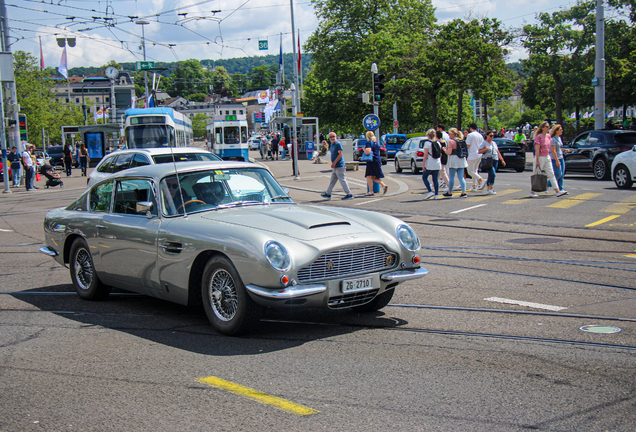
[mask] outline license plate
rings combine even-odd
[[[373,288],[372,277],[366,277],[364,278],[346,280],[342,281],[342,292],[347,292],[361,290],[369,289]]]
[[[516,153],[503,153],[504,156],[516,156]]]

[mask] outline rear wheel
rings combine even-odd
[[[370,302],[366,304],[354,307],[352,309],[357,312],[372,312],[381,309],[387,305],[391,300],[394,294],[395,289],[391,289],[377,296]]]
[[[516,167],[516,172],[523,172],[525,169],[525,167],[518,167],[517,169]]]
[[[91,254],[88,246],[86,242],[83,238],[79,238],[74,241],[71,247],[69,264],[72,282],[77,293],[82,299],[89,300],[100,300],[106,298],[110,292],[110,288],[102,283],[96,274]]]
[[[601,180],[605,180],[609,179],[609,175],[610,175],[608,163],[601,157],[593,161],[593,172],[596,179]]]
[[[628,168],[624,165],[620,164],[615,167],[614,173],[614,180],[617,187],[623,189],[628,189],[632,187],[633,183],[631,175]]]
[[[401,173],[402,172],[402,168],[399,165],[399,163],[397,157],[394,160],[395,170],[397,173]]]
[[[260,321],[262,310],[249,296],[241,279],[231,261],[221,256],[214,256],[208,262],[203,273],[201,288],[203,303],[206,314],[213,327],[222,334],[231,335],[237,335],[254,330]]]
[[[420,170],[417,167],[415,160],[411,160],[411,170],[414,174],[418,174]]]

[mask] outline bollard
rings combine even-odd
[[[373,182],[373,193],[379,193],[381,191],[379,183]],[[367,193],[371,192],[369,190],[368,184],[367,186]]]

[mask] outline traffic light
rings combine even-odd
[[[378,102],[382,100],[384,97],[384,90],[383,92],[384,86],[383,81],[385,77],[384,74],[379,73],[375,73],[373,77],[374,102]]]

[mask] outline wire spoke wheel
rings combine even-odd
[[[235,317],[238,307],[238,294],[236,284],[230,273],[223,269],[217,269],[211,276],[208,291],[210,304],[215,315],[222,321],[228,321]]]
[[[103,284],[95,270],[93,259],[88,245],[85,240],[81,238],[77,238],[73,243],[71,247],[70,254],[69,268],[73,285],[77,293],[82,299],[89,300],[101,300],[107,297],[110,292],[110,287]]]
[[[92,259],[88,251],[82,248],[78,250],[76,255],[74,269],[75,274],[77,283],[79,287],[83,290],[88,290],[91,286],[94,278]]]

